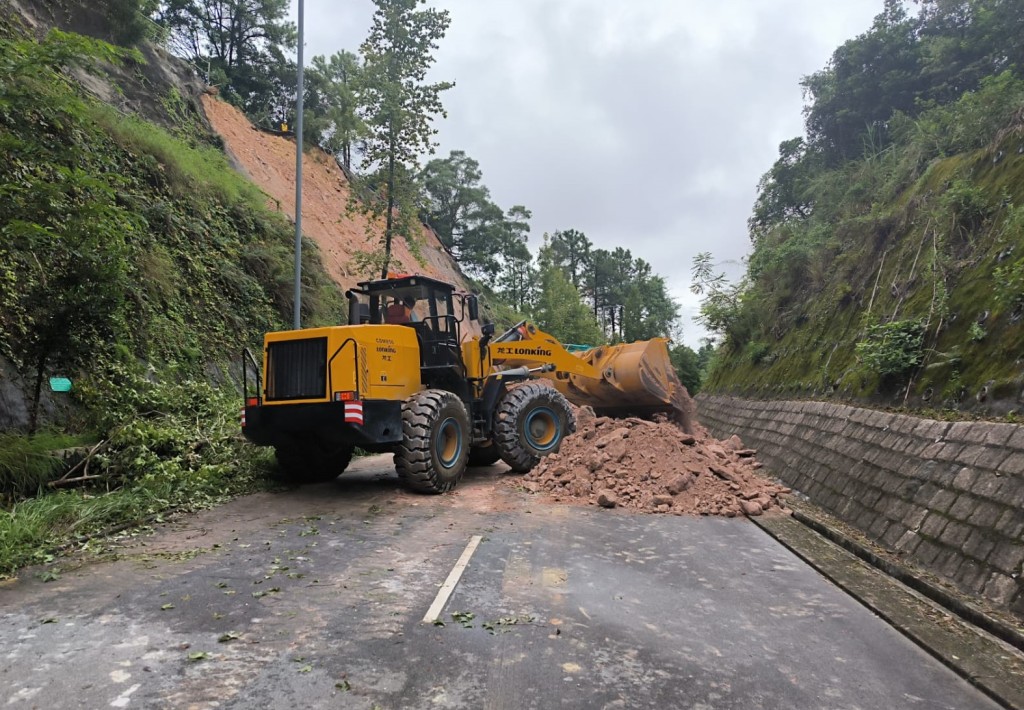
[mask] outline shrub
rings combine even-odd
[[[856,353],[863,365],[871,371],[883,377],[904,375],[922,363],[925,324],[919,320],[903,320],[869,326],[864,338],[856,346]]]

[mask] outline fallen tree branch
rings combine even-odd
[[[77,463],[72,467],[60,478],[47,484],[49,487],[56,488],[64,486],[70,481],[79,481],[87,479],[98,478],[98,476],[89,476],[88,471],[88,465],[94,455],[102,448],[109,443],[110,439],[104,439],[93,446],[82,460]],[[84,476],[76,478],[69,478],[74,474],[83,469]]]
[[[86,475],[74,478],[64,478],[49,483],[48,486],[52,488],[59,488],[72,486],[87,481],[101,479],[105,477],[101,475]]]

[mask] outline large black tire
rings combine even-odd
[[[284,483],[307,484],[331,481],[343,472],[352,460],[354,445],[344,445],[329,447],[319,442],[304,441],[300,443],[278,446],[275,451],[278,468],[275,476]]]
[[[526,382],[511,389],[503,396],[498,405],[494,429],[494,440],[502,460],[515,472],[526,473],[538,464],[541,457],[558,451],[565,436],[574,432],[576,428],[575,417],[568,402],[562,394],[546,384],[535,382]]]
[[[406,486],[415,492],[442,493],[453,489],[461,479],[466,467],[469,453],[470,427],[468,414],[462,401],[453,393],[442,390],[426,390],[412,396],[402,403],[403,442],[397,446],[394,461],[399,477]]]
[[[473,467],[480,467],[489,466],[500,460],[500,453],[496,445],[492,442],[482,446],[473,446],[470,450],[468,460],[468,466]]]

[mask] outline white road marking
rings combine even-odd
[[[115,700],[110,703],[111,706],[117,708],[123,708],[127,707],[130,701],[130,696],[140,688],[142,684],[135,684],[120,694]]]
[[[433,623],[439,618],[453,591],[460,579],[472,556],[482,539],[480,535],[472,536],[467,546],[436,595],[433,603],[428,610],[422,621],[426,623]]]

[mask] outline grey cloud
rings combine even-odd
[[[688,291],[691,257],[701,251],[712,251],[720,261],[738,262],[749,249],[746,225],[758,179],[773,163],[779,142],[802,132],[799,78],[822,67],[837,44],[865,30],[882,6],[881,0],[822,3],[816,0],[729,0],[713,4],[672,0],[488,0],[436,0],[431,4],[450,10],[453,23],[437,54],[436,79],[454,79],[457,85],[444,97],[449,118],[438,122],[441,155],[460,148],[481,162],[485,182],[500,205],[524,204],[534,212],[531,244],[539,244],[541,233],[568,228],[582,229],[600,247],[624,246],[653,264],[688,313],[695,312],[696,300]],[[369,28],[373,7],[368,0],[344,3],[307,1],[307,55],[357,48]],[[701,335],[698,325],[685,322],[685,341],[695,346]],[[727,264],[727,270],[739,277],[741,267]]]

